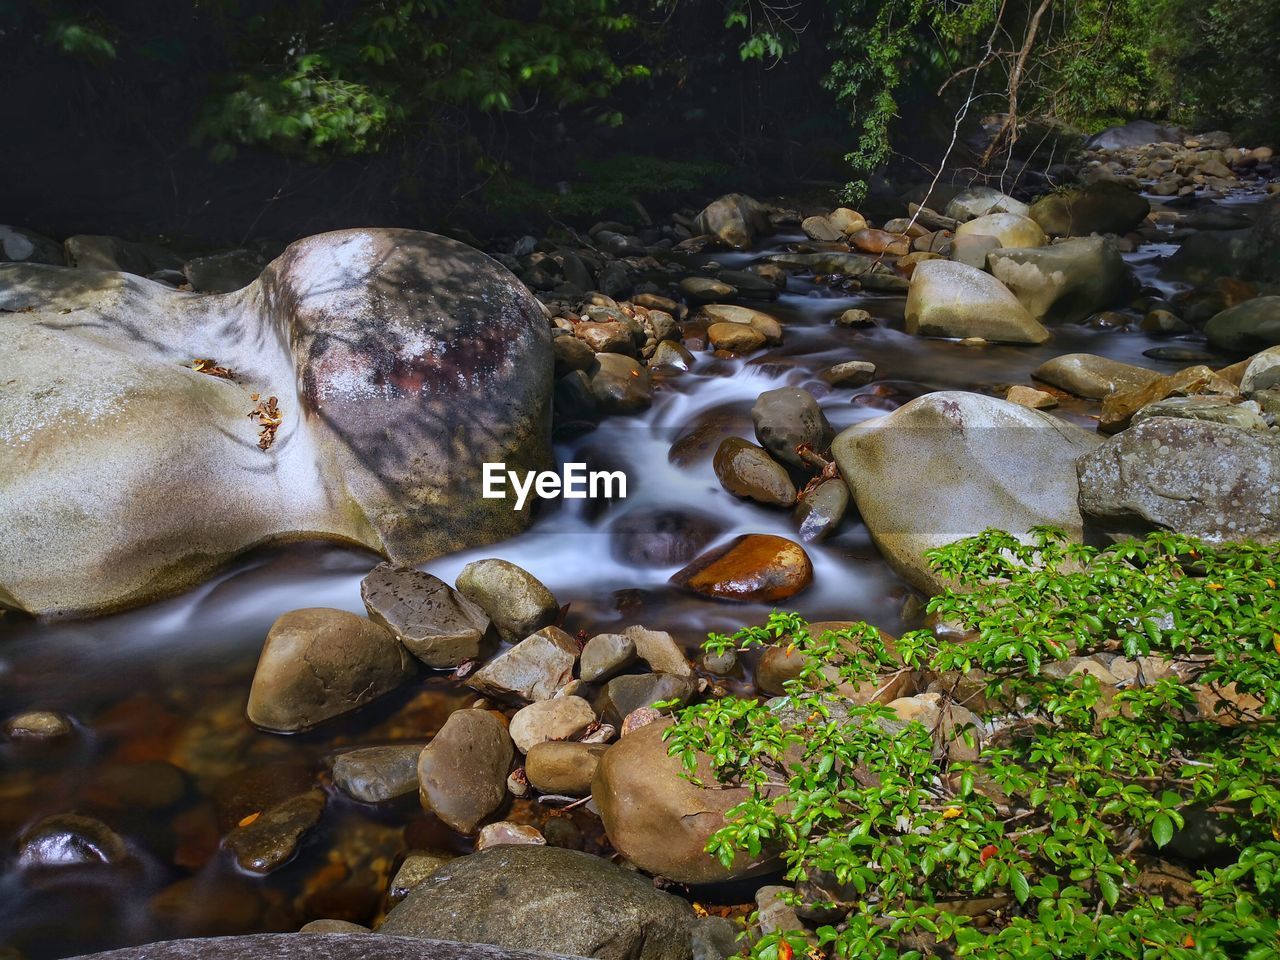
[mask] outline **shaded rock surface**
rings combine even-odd
[[[1080,321],[1099,310],[1119,302],[1130,288],[1129,273],[1113,241],[1103,237],[1087,237],[1068,240],[1054,245],[1029,248],[995,250],[988,255],[988,263],[993,276],[1009,288],[1034,318],[1045,323],[1067,323]]]
[[[348,796],[367,803],[378,803],[416,792],[418,785],[417,765],[424,743],[365,747],[343,753],[334,759],[332,769],[334,783]]]
[[[559,605],[554,596],[537,578],[517,565],[501,559],[484,559],[467,564],[459,574],[456,583],[459,592],[483,610],[497,629],[502,639],[508,642],[515,642],[542,628],[554,624],[559,612]]]
[[[604,960],[689,960],[690,930],[695,914],[685,901],[655,889],[648,879],[586,853],[547,846],[505,845],[451,861],[408,894],[389,914],[377,933],[489,943],[512,949],[561,952]]]
[[[684,883],[712,883],[757,872],[772,861],[767,854],[753,860],[742,854],[729,870],[704,850],[710,835],[723,826],[726,812],[751,794],[746,788],[714,789],[696,786],[682,777],[683,768],[679,760],[669,756],[662,736],[670,721],[664,720],[646,725],[620,739],[601,759],[592,787],[592,795],[612,845],[626,858],[648,872]],[[716,782],[704,759],[696,773],[705,782]]]
[[[136,946],[84,956],[78,960],[315,960],[319,956],[332,960],[545,960],[548,955],[569,959],[547,951],[529,952],[479,944],[401,936],[353,936],[349,934],[282,933],[172,940]]]

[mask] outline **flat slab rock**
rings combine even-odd
[[[510,949],[489,945],[430,939],[379,935],[315,934],[293,933],[186,939],[147,944],[83,956],[74,960],[315,960],[318,956],[330,960],[544,960],[548,957],[565,957],[569,955],[540,953]]]

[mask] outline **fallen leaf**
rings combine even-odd
[[[777,954],[778,960],[793,960],[794,953],[793,949],[786,940],[779,940]]]
[[[276,432],[283,420],[283,416],[278,407],[277,397],[271,396],[265,402],[261,401],[258,393],[252,393],[251,400],[257,401],[257,406],[247,416],[259,426],[259,436],[258,447],[264,451],[269,449],[274,442]]]
[[[229,368],[218,365],[215,359],[209,358],[194,358],[190,368],[196,372],[219,378],[230,380],[235,379],[233,371]]]
[[[998,848],[993,844],[988,844],[980,851],[980,863],[984,864],[998,853]]]
[[[952,806],[944,809],[942,816],[945,819],[954,819],[962,816],[963,811],[958,807]]]
[[[238,822],[238,827],[247,827],[256,821],[261,815],[261,811],[257,811],[246,816]]]

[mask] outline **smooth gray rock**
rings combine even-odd
[[[416,792],[418,785],[417,765],[424,743],[366,747],[340,754],[333,760],[332,773],[335,785],[350,797],[368,803],[379,803]]]
[[[485,694],[504,699],[516,699],[528,702],[548,699],[573,679],[573,668],[580,651],[575,640],[558,627],[550,626],[540,630],[498,655],[466,680],[469,686]]]
[[[920,262],[912,273],[905,311],[904,329],[907,333],[929,337],[961,338],[978,337],[995,342],[1039,344],[1049,339],[1049,333],[1027,310],[1014,294],[998,280],[983,271],[959,262],[938,259]]]
[[[180,292],[129,273],[0,262],[0,425],[0,515],[0,603],[38,614],[84,614],[144,603],[201,582],[246,549],[302,537],[363,545],[400,564],[416,565],[448,552],[509,537],[527,526],[530,510],[513,511],[510,500],[478,498],[485,461],[525,470],[550,467],[551,353],[546,315],[527,289],[496,261],[454,240],[408,229],[357,229],[323,234],[292,243],[250,286],[229,294]],[[269,449],[260,449],[252,395],[278,396],[280,421]],[[211,358],[234,373],[235,381],[194,371],[194,358]]]
[[[834,477],[821,482],[800,498],[795,511],[795,517],[798,523],[800,539],[805,542],[816,542],[825,539],[838,527],[847,509],[849,498],[848,488],[841,478]]]
[[[633,641],[638,657],[646,663],[652,671],[690,677],[694,674],[693,668],[682,649],[668,632],[651,630],[639,625],[626,627],[624,634]]]
[[[984,395],[949,390],[919,397],[888,415],[858,424],[842,432],[832,444],[832,453],[876,544],[890,565],[914,587],[934,595],[947,585],[925,562],[924,552],[995,526],[1023,538],[1034,525],[1054,524],[1078,541],[1083,535],[1083,524],[1077,504],[1075,460],[1099,444],[1097,436],[1052,415]]]
[[[1084,398],[1099,400],[1114,392],[1125,392],[1143,388],[1160,379],[1162,375],[1157,371],[1090,354],[1076,353],[1062,355],[1048,360],[1032,371],[1032,377]]]
[[[797,453],[797,447],[806,446],[819,453],[824,452],[830,444],[833,434],[832,428],[816,399],[809,392],[799,388],[783,387],[761,393],[752,408],[751,413],[757,439],[766,450],[779,460],[799,467],[807,467],[806,461]]]
[[[545,951],[558,950],[602,960],[690,960],[690,933],[695,914],[685,901],[655,889],[650,880],[590,854],[548,846],[504,845],[451,861],[417,887],[391,911],[377,933],[401,936],[417,936],[490,943],[512,949]]]
[[[943,209],[946,216],[963,223],[995,212],[1006,212],[1026,216],[1030,209],[1028,205],[992,187],[978,185],[964,190],[954,196]]]
[[[65,257],[62,244],[33,231],[10,225],[0,225],[0,261],[50,264],[60,266],[65,265]]]
[[[1204,329],[1205,334],[1211,344],[1227,352],[1239,354],[1263,349],[1275,345],[1280,345],[1280,296],[1263,296],[1245,301],[1220,312],[1210,319]]]
[[[1035,319],[1048,324],[1079,322],[1097,311],[1120,302],[1131,288],[1132,280],[1113,240],[1095,236],[1068,240],[1048,246],[997,249],[988,255],[987,262],[992,275],[1007,286]]]
[[[389,629],[410,653],[430,667],[451,668],[483,656],[494,646],[490,634],[490,620],[481,608],[437,577],[417,570],[382,562],[361,581],[361,597],[371,620]]]
[[[518,710],[510,721],[509,734],[517,749],[526,754],[534,744],[550,741],[564,741],[582,734],[590,725],[596,722],[596,716],[590,704],[582,697],[567,695],[532,703]]]
[[[1155,416],[1131,426],[1079,461],[1080,509],[1110,530],[1128,531],[1135,526],[1157,526],[1213,542],[1253,540],[1263,543],[1280,542],[1280,442],[1269,434],[1201,420]]]
[[[589,639],[583,648],[580,660],[580,678],[586,682],[595,682],[607,679],[631,665],[636,659],[636,646],[631,638],[623,634],[599,634]]]
[[[316,960],[321,957],[325,960],[547,960],[548,956],[569,960],[565,955],[507,949],[489,945],[399,936],[354,936],[350,934],[317,934],[285,933],[173,940],[130,947],[78,957],[74,960]]]

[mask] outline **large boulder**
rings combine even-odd
[[[721,197],[710,204],[697,215],[694,222],[694,229],[696,233],[716,236],[727,245],[736,248],[749,247],[757,235],[768,231],[770,225],[767,208],[749,196],[738,193],[733,193]]]
[[[1264,296],[1250,299],[1219,312],[1209,320],[1204,329],[1205,334],[1210,343],[1222,350],[1235,354],[1244,354],[1280,344],[1280,296]]]
[[[1068,323],[1080,321],[1097,311],[1120,301],[1130,289],[1131,277],[1113,241],[1106,237],[1095,236],[1068,240],[1049,246],[998,249],[989,254],[987,262],[992,275],[1007,286],[1035,319],[1045,323]]]
[[[1080,509],[1114,532],[1129,533],[1136,527],[1161,527],[1214,542],[1251,539],[1266,543],[1280,542],[1280,444],[1269,434],[1199,419],[1152,417],[1135,424],[1079,460]]]
[[[999,342],[1039,344],[1049,339],[1049,333],[1027,310],[1014,294],[998,280],[983,271],[962,263],[943,260],[930,260],[918,264],[912,275],[906,306],[905,325],[906,332],[923,336],[958,338],[978,337]]]
[[[1090,137],[1085,143],[1085,148],[1093,150],[1115,150],[1168,142],[1181,143],[1185,134],[1180,128],[1164,126],[1149,120],[1139,119],[1122,125],[1109,127]]]
[[[318,956],[330,960],[547,960],[549,955],[561,960],[573,960],[560,954],[512,950],[486,945],[396,936],[365,936],[346,933],[276,933],[160,941],[84,956],[78,960],[315,960]]]
[[[65,265],[63,246],[52,239],[30,230],[14,226],[0,224],[0,262],[6,261],[60,265]]]
[[[911,584],[928,593],[937,593],[947,584],[927,566],[923,552],[994,526],[1022,537],[1034,525],[1051,524],[1061,527],[1074,539],[1081,539],[1083,524],[1077,504],[1075,460],[1098,444],[1097,436],[1048,414],[988,396],[952,391],[927,394],[882,417],[858,424],[840,433],[831,449],[871,535],[891,566]]]
[[[415,888],[389,914],[376,933],[491,944],[510,949],[562,953],[605,960],[690,960],[690,932],[696,915],[686,901],[656,889],[650,880],[590,854],[551,846],[502,845],[448,862]]]
[[[611,843],[623,856],[647,872],[683,883],[714,883],[763,871],[775,861],[769,852],[752,859],[742,853],[729,869],[704,850],[711,835],[725,825],[725,813],[751,796],[748,787],[716,787],[715,776],[704,757],[700,759],[697,777],[713,786],[698,786],[684,778],[682,762],[668,755],[663,735],[669,724],[668,720],[648,724],[624,736],[601,757],[592,786],[592,795]]]
[[[1033,204],[1028,215],[1033,219],[1051,236],[1086,236],[1093,233],[1123,234],[1138,227],[1150,212],[1150,203],[1143,197],[1114,180],[1101,179],[1082,188],[1047,195]]]
[[[141,603],[199,582],[250,546],[308,537],[362,544],[401,564],[416,565],[448,551],[509,537],[527,525],[528,510],[514,511],[509,500],[480,498],[483,462],[503,462],[517,471],[548,467],[552,360],[546,319],[538,303],[506,269],[469,246],[432,234],[395,228],[327,233],[295,242],[248,287],[228,294],[186,294],[126,273],[0,263],[0,312],[0,383],[0,435],[9,453],[0,464],[0,603],[39,614],[96,612]],[[278,425],[254,423],[255,395],[278,397]],[[235,379],[195,371],[194,358],[212,358]]]

